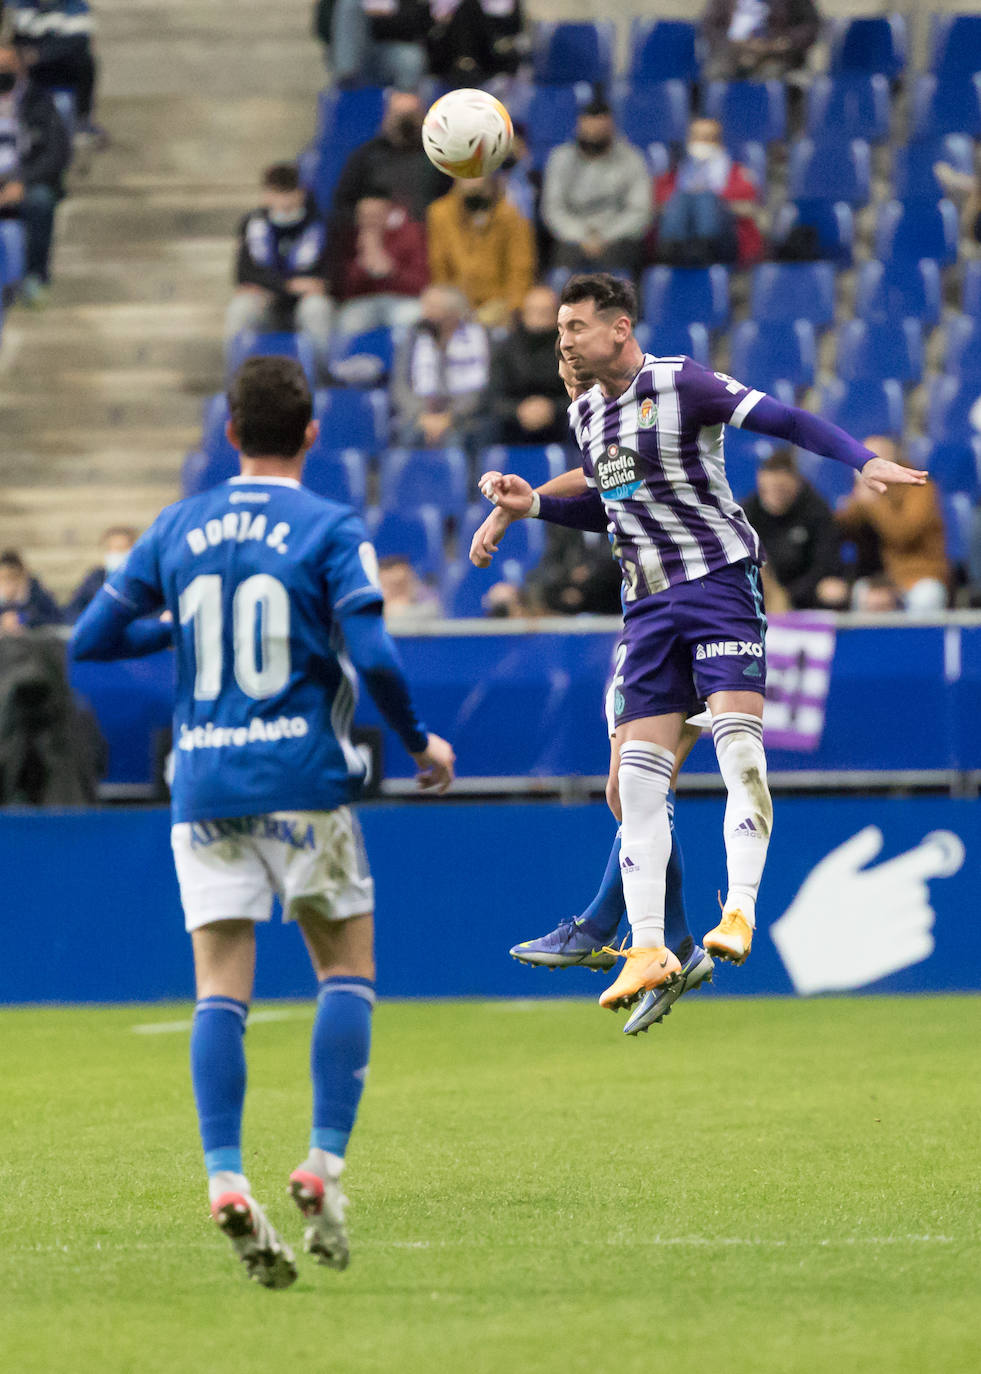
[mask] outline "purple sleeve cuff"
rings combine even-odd
[[[867,462],[875,455],[839,427],[804,410],[786,405],[768,396],[764,396],[755,404],[742,421],[742,428],[771,437],[783,440],[809,452],[841,462],[860,472]]]
[[[595,491],[591,490],[574,497],[557,497],[540,494],[540,504],[538,518],[549,523],[591,532],[606,533],[609,523],[602,501]]]

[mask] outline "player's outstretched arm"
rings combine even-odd
[[[78,660],[106,661],[147,656],[170,646],[173,642],[173,628],[172,623],[139,619],[145,612],[117,599],[103,586],[79,618],[72,635],[71,654]]]

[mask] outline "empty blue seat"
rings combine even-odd
[[[304,465],[302,479],[304,486],[320,495],[361,510],[365,507],[367,455],[357,449],[329,450],[325,451],[315,448],[309,452]]]
[[[856,138],[878,143],[888,139],[890,128],[890,96],[888,80],[883,76],[848,72],[842,75],[817,77],[808,91],[806,129],[808,136],[815,139],[842,138]]]
[[[572,86],[538,86],[530,102],[526,125],[531,158],[535,168],[541,168],[555,147],[574,138],[579,107],[576,89]]]
[[[981,377],[981,317],[967,315],[955,315],[946,322],[945,332],[944,371],[950,375],[964,377]]]
[[[969,439],[934,442],[925,437],[913,440],[909,446],[909,459],[914,467],[925,469],[942,492],[963,492],[976,501],[981,495],[981,436]]]
[[[850,495],[854,487],[855,471],[846,464],[832,460],[798,449],[794,454],[801,475],[823,498],[833,508],[843,499]]]
[[[505,557],[503,546],[489,569],[480,569],[472,565],[468,559],[461,559],[448,570],[443,582],[443,601],[449,618],[483,618],[487,613],[486,598],[492,588],[502,582],[517,586],[522,585],[525,570],[519,561]],[[509,539],[519,525],[533,525],[541,522],[523,521],[511,526],[505,537]]]
[[[703,104],[704,115],[721,121],[725,139],[728,145],[750,140],[768,143],[782,140],[786,137],[787,121],[785,84],[774,80],[759,83],[742,81],[726,82],[710,82],[706,88]]]
[[[854,213],[848,203],[823,200],[802,200],[783,204],[775,215],[771,236],[773,244],[783,245],[792,231],[799,226],[808,226],[814,229],[817,236],[820,255],[843,266],[851,265],[854,251]]]
[[[697,49],[697,25],[688,21],[635,19],[631,23],[629,42],[630,59],[629,78],[634,83],[679,79],[689,83],[698,80],[699,68]]]
[[[596,22],[540,22],[535,25],[533,40],[534,77],[538,83],[561,83],[588,82],[592,84],[607,84],[612,73],[615,26],[612,21]]]
[[[864,319],[894,321],[910,317],[920,319],[923,323],[933,325],[939,321],[941,306],[940,273],[936,262],[927,258],[916,263],[900,262],[887,265],[877,261],[864,262],[859,268],[855,301],[855,315]]]
[[[181,482],[183,496],[190,496],[209,489],[239,474],[239,456],[229,447],[227,451],[219,454],[211,454],[199,451],[188,454],[182,467]]]
[[[929,70],[936,76],[948,80],[981,71],[981,14],[933,14],[931,25]]]
[[[874,251],[877,257],[884,262],[907,262],[930,258],[945,266],[952,265],[957,260],[958,244],[958,215],[952,201],[944,199],[934,205],[919,200],[907,206],[895,199],[880,206],[876,221]]]
[[[384,115],[385,95],[383,88],[369,86],[346,89],[334,86],[321,91],[318,96],[315,141],[319,146],[328,143],[340,144],[349,152],[376,134]]]
[[[659,266],[648,269],[642,277],[642,319],[656,331],[663,323],[673,326],[696,322],[710,329],[721,329],[727,325],[730,313],[728,272],[723,266],[693,269]]]
[[[981,260],[972,260],[965,265],[962,299],[962,309],[964,313],[974,318],[981,317]]]
[[[443,517],[459,517],[466,507],[468,495],[466,457],[460,449],[392,449],[383,454],[380,469],[380,503],[382,508],[409,512],[424,507],[431,507],[439,511]]]
[[[354,335],[336,334],[331,338],[328,353],[328,371],[333,381],[347,385],[368,386],[377,385],[385,380],[392,370],[397,344],[396,331],[382,327]]]
[[[959,171],[969,174],[973,173],[973,143],[967,135],[954,134],[941,137],[919,139],[896,149],[893,166],[893,192],[900,201],[927,200],[939,201],[946,193],[934,174],[934,166],[939,162],[947,163]]]
[[[914,139],[938,137],[954,133],[969,135],[973,138],[981,137],[981,75],[964,75],[941,80],[932,75],[923,75],[917,79],[913,93],[911,135]]]
[[[570,455],[560,444],[545,445],[520,445],[512,446],[494,445],[481,451],[477,460],[478,475],[491,470],[515,474],[522,477],[533,487],[537,487],[554,478],[571,466],[579,465],[569,461]]]
[[[981,378],[961,378],[945,374],[934,379],[929,389],[926,427],[928,435],[935,441],[948,440],[962,441],[981,432]]]
[[[757,469],[760,463],[777,451],[778,445],[748,430],[734,427],[727,427],[724,432],[724,453],[726,476],[736,501],[741,501],[755,491]]]
[[[902,434],[904,422],[903,392],[900,383],[892,379],[875,381],[847,382],[836,379],[822,389],[819,414],[860,440],[873,435],[889,435],[898,437]]]
[[[945,544],[948,561],[956,568],[963,567],[970,559],[975,527],[975,507],[971,496],[961,492],[941,492],[940,498],[945,534]]]
[[[645,352],[661,357],[687,356],[707,367],[710,361],[710,343],[708,329],[701,323],[686,324],[666,321],[653,330],[646,324],[638,324],[634,332],[638,342]]]
[[[7,287],[19,285],[25,273],[25,253],[26,249],[24,228],[20,219],[4,218],[0,220],[0,291]]]
[[[690,117],[689,89],[681,80],[668,80],[663,82],[638,84],[618,83],[614,93],[613,106],[618,127],[623,136],[643,150],[655,143],[678,145],[685,141]]]
[[[869,144],[863,140],[819,141],[803,137],[791,146],[789,166],[789,196],[795,200],[823,200],[835,202],[843,201],[855,206],[867,205],[871,190],[871,158]]]
[[[837,337],[836,374],[842,380],[848,382],[872,381],[893,378],[904,384],[920,383],[923,375],[924,356],[922,327],[919,320],[910,318],[899,321],[870,322],[865,320],[851,320],[841,326]]]
[[[907,56],[906,23],[900,13],[880,16],[835,20],[832,26],[830,60],[831,73],[860,72],[882,75],[893,81],[904,71]]]
[[[368,530],[379,557],[402,556],[409,560],[418,574],[423,577],[439,577],[444,561],[442,527],[443,523],[439,512],[431,507],[423,507],[411,512],[393,510],[373,512],[368,520]]]
[[[357,448],[376,454],[387,443],[389,412],[387,393],[378,389],[366,390],[354,388],[328,388],[317,391],[314,398],[314,417],[320,423],[320,434],[317,445],[319,450]]]
[[[762,327],[754,320],[744,321],[731,332],[729,372],[738,380],[758,390],[772,392],[782,382],[797,388],[813,385],[816,367],[816,348],[814,328],[810,322],[803,318],[790,321],[768,323]]]
[[[317,369],[316,348],[305,334],[290,332],[261,332],[247,329],[234,336],[228,343],[226,357],[228,373],[231,377],[246,359],[255,356],[282,356],[294,359],[300,363],[311,387],[315,385]]]
[[[751,289],[751,317],[761,322],[808,320],[816,327],[830,326],[834,319],[834,268],[827,262],[803,263],[764,263],[754,268]]]
[[[225,429],[228,419],[228,406],[226,394],[222,392],[208,397],[203,406],[202,427],[202,451],[213,454],[219,452],[228,441],[225,436]]]

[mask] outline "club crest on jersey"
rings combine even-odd
[[[649,396],[642,400],[638,408],[638,421],[639,427],[646,429],[650,429],[656,424],[658,412],[658,407]]]
[[[643,480],[640,468],[640,454],[613,442],[606,446],[604,456],[595,462],[595,478],[599,495],[602,499],[615,501],[626,500],[640,488]]]

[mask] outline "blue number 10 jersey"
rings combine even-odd
[[[381,601],[374,552],[360,519],[348,508],[315,495],[290,478],[238,478],[165,509],[105,586],[109,594],[141,616],[168,609],[173,617],[178,670],[174,723],[173,815],[176,822],[267,813],[278,810],[328,810],[355,799],[365,770],[349,735],[356,699],[356,675],[344,649],[343,616]]]

